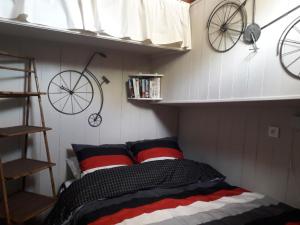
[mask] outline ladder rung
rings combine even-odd
[[[29,60],[34,58],[24,56],[20,56],[8,53],[4,52],[0,52],[0,55],[3,56],[11,57],[23,59]]]
[[[0,91],[0,98],[7,98],[11,97],[15,98],[20,97],[26,97],[33,96],[46,95],[46,93],[44,92],[39,92],[41,93],[35,92],[16,92],[4,91]]]
[[[18,159],[16,160],[10,161],[3,164],[4,177],[9,180],[14,179],[18,179],[22,177],[28,176],[36,173],[54,166],[56,164],[38,160],[30,159]]]
[[[10,214],[12,222],[19,224],[23,224],[26,221],[40,214],[53,206],[56,200],[55,198],[48,197],[43,195],[27,192],[18,192],[13,194],[8,197],[8,203],[11,214]],[[4,219],[5,215],[4,210],[2,202],[0,202],[0,217]]]
[[[10,67],[2,66],[0,66],[0,69],[11,70],[15,71],[30,72],[34,73],[34,71],[32,70],[22,69]]]
[[[13,126],[15,127],[10,127],[0,128],[0,138],[5,137],[19,136],[32,133],[36,133],[51,130],[51,128],[46,127],[28,126]]]

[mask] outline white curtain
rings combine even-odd
[[[122,38],[162,45],[171,45],[189,49],[191,48],[191,34],[189,9],[190,5],[180,0],[1,0],[0,5],[0,17],[10,19],[14,19],[61,29],[68,29],[84,31],[91,31],[103,35],[103,34],[119,38]]]

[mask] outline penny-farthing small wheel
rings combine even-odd
[[[281,64],[286,72],[290,75],[295,78],[300,79],[300,19],[298,19],[292,23],[286,31],[286,32],[281,42],[279,54],[280,54],[280,60]]]
[[[104,96],[102,86],[103,84],[107,84],[111,82],[104,76],[102,76],[102,80],[101,84],[98,80],[95,80],[100,92],[101,101],[98,113],[94,113],[89,116],[88,121],[89,125],[92,127],[96,127],[100,126],[102,122],[102,118],[101,113],[103,108],[104,100]],[[92,77],[94,77],[94,75],[93,74],[89,72]]]
[[[100,126],[101,122],[102,124],[102,116],[98,113],[93,113],[95,114],[91,114],[88,119],[88,121],[89,125],[93,127],[97,127]]]
[[[54,109],[63,114],[72,115],[77,114],[82,112],[89,107],[93,99],[94,95],[93,87],[91,81],[84,74],[77,71],[71,70],[68,70],[61,72],[53,77],[49,84],[48,89],[48,97],[50,102]]]
[[[211,15],[208,21],[208,36],[209,42],[211,46],[215,51],[220,52],[226,52],[233,48],[237,43],[240,39],[244,31],[247,24],[247,15],[244,6],[237,3],[238,2],[231,1],[223,3],[216,6]]]

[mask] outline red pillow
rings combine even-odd
[[[128,153],[126,145],[102,145],[98,146],[84,145],[77,145],[73,144],[72,147],[76,154],[80,167],[81,171],[84,175],[95,171],[101,169],[107,169],[122,166],[129,166],[133,164],[133,161]]]
[[[142,163],[150,161],[162,160],[171,159],[180,159],[184,158],[181,149],[180,149],[176,138],[162,138],[164,139],[142,140],[144,141],[132,142],[128,142],[127,145],[129,149],[134,157],[134,158],[138,163]]]

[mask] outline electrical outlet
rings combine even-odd
[[[279,138],[280,136],[280,129],[279,127],[269,126],[268,131],[268,136],[272,138]]]

